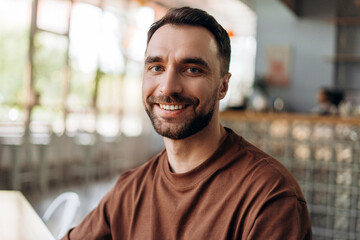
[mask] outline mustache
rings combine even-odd
[[[147,102],[151,104],[158,103],[169,103],[169,104],[173,103],[192,104],[196,106],[199,104],[199,99],[194,97],[186,97],[176,94],[168,96],[164,95],[154,96],[150,96],[147,98]]]

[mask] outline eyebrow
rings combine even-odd
[[[182,63],[189,64],[195,64],[203,67],[207,69],[210,69],[209,66],[206,61],[201,58],[194,57],[196,58],[186,58],[182,60]]]
[[[157,56],[148,56],[145,60],[145,64],[148,64],[156,62],[162,62],[163,60],[161,57]]]
[[[184,64],[195,64],[203,67],[207,69],[210,69],[208,63],[203,59],[199,57],[189,57],[191,58],[186,58],[181,61]],[[148,56],[145,60],[145,65],[157,62],[162,62],[164,61],[162,57],[158,56]]]

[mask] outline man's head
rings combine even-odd
[[[227,36],[225,41],[229,40],[226,32],[214,19],[205,12],[197,9],[183,8],[172,10],[162,19],[155,23],[150,30],[147,49],[145,55],[145,64],[143,82],[143,101],[148,114],[156,131],[162,136],[173,139],[183,139],[193,135],[208,126],[213,128],[216,124],[217,118],[213,118],[214,112],[218,113],[218,103],[226,94],[229,80],[228,65],[224,67],[224,58],[218,49],[225,44],[220,41],[221,37],[217,38],[206,26],[216,25]],[[228,45],[225,50],[226,54],[230,54],[230,47],[228,43],[224,45]],[[194,21],[202,24],[195,24]],[[182,22],[189,22],[188,25]],[[180,19],[184,16],[185,20]]]
[[[178,8],[170,9],[163,18],[156,22],[152,24],[152,25],[148,32],[147,45],[155,32],[161,27],[167,24],[176,25],[182,25],[197,26],[202,27],[206,29],[211,32],[215,39],[217,44],[218,50],[218,54],[221,60],[222,65],[221,68],[221,75],[228,73],[229,69],[230,57],[231,53],[230,40],[226,30],[218,23],[214,17],[210,15],[206,12],[200,9],[196,9],[187,7]]]

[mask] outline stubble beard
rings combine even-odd
[[[159,97],[150,97],[146,100],[145,109],[149,117],[156,132],[160,135],[164,137],[176,140],[184,139],[193,135],[197,133],[206,127],[210,122],[213,116],[217,99],[217,94],[214,93],[212,98],[209,103],[209,105],[205,105],[200,109],[198,109],[198,113],[196,112],[196,108],[199,104],[199,100],[195,98],[192,99],[186,98],[176,95],[168,97],[167,96]],[[152,103],[159,101],[159,98],[164,99],[165,97],[167,103],[177,102],[186,102],[191,103],[190,108],[191,106],[193,112],[192,117],[185,120],[177,124],[169,124],[163,121],[157,116],[155,114],[153,110],[154,104]],[[206,106],[209,106],[209,108],[206,112]]]

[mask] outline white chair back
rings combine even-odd
[[[54,234],[55,238],[59,239],[64,236],[71,226],[75,217],[77,212],[80,205],[79,195],[73,192],[65,192],[56,197],[55,199],[49,206],[45,212],[42,218],[45,223],[47,223],[55,212],[63,203],[65,204],[61,216],[59,220],[59,228],[56,234]]]

